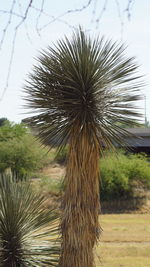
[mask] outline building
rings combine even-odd
[[[131,133],[131,136],[130,136],[126,138],[126,142],[128,143],[129,149],[130,149],[135,153],[144,152],[149,155],[150,155],[150,128],[128,128],[127,131]]]

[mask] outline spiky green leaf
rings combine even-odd
[[[58,227],[57,214],[52,210],[47,210],[44,206],[44,197],[38,194],[33,193],[30,186],[24,183],[19,183],[13,182],[9,177],[4,175],[0,175],[0,266],[5,267],[10,267],[41,266],[39,267],[48,266],[57,266],[59,253]]]

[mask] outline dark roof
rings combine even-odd
[[[136,135],[137,136],[144,137],[148,136],[146,137],[150,137],[150,128],[127,128],[126,130],[132,134]]]

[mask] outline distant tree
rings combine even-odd
[[[27,134],[28,130],[27,127],[23,124],[10,122],[10,121],[6,119],[7,120],[4,120],[1,126],[0,131],[0,141],[6,141],[10,139],[12,140],[14,138],[20,138],[24,135]]]
[[[7,120],[7,118],[0,118],[0,127],[4,125],[4,124]]]

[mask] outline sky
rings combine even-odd
[[[18,15],[25,12],[30,0],[7,0],[0,4],[0,92],[0,118],[5,117],[14,122],[20,122],[23,118],[28,117],[27,110],[24,109],[25,102],[24,98],[23,88],[28,75],[31,71],[41,50],[54,45],[58,39],[63,38],[65,35],[70,36],[74,28],[80,24],[84,30],[88,32],[92,35],[103,35],[108,39],[124,43],[128,46],[126,52],[127,56],[135,56],[137,61],[140,66],[139,71],[144,77],[145,86],[140,91],[143,96],[143,100],[138,104],[144,115],[146,103],[146,116],[150,122],[150,32],[150,1],[146,0],[133,0],[131,6],[130,12],[126,12],[128,0],[92,0],[90,5],[86,8],[82,8],[88,3],[88,0],[57,0],[53,1],[47,0],[33,0],[32,5],[29,9],[27,17],[18,29],[15,40],[15,27],[19,24],[22,19]],[[12,10],[12,15],[7,11]],[[9,69],[11,64],[11,69]]]

